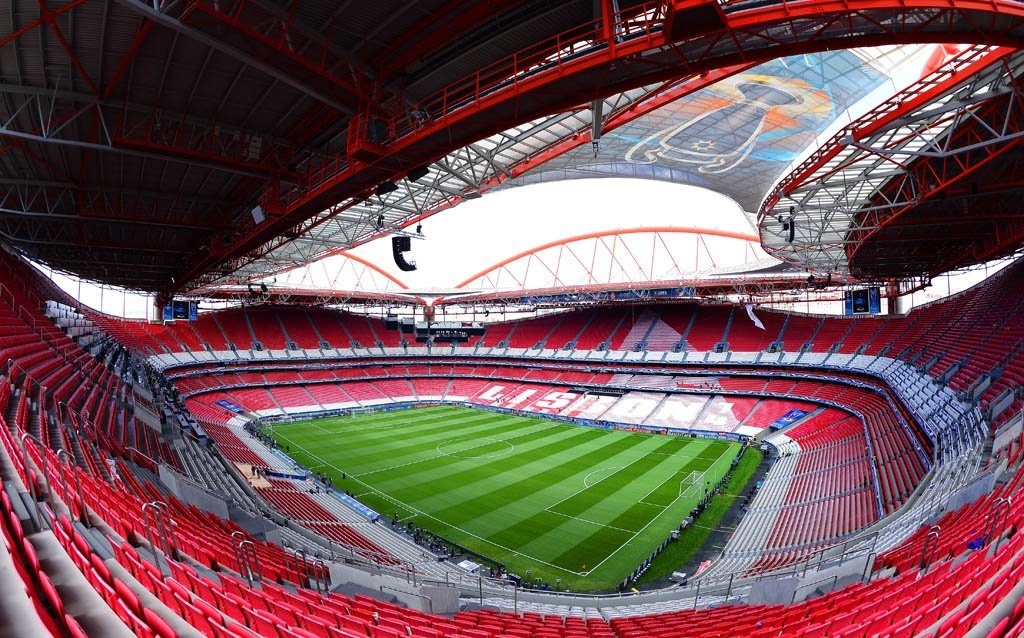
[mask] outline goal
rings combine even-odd
[[[704,482],[705,473],[700,471],[690,471],[692,472],[682,479],[679,486],[679,497],[699,497],[703,496]]]
[[[370,406],[365,406],[363,407],[355,407],[351,408],[349,412],[349,416],[355,417],[357,416],[373,414],[377,412],[377,408]]]

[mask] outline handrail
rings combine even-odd
[[[870,576],[873,571],[877,556],[876,552],[873,551],[869,553],[865,562],[865,566],[861,576],[861,582],[866,585],[870,581]]]
[[[861,128],[876,128],[899,114],[905,102],[933,89],[937,83],[934,78],[938,76],[950,76],[988,56],[993,48],[986,46],[978,45],[963,50],[930,75],[918,81],[874,108],[837,132],[799,165],[791,171],[779,181],[765,199],[757,214],[759,224],[769,213],[768,212],[785,193],[792,184],[805,177],[811,170],[824,165],[826,160],[846,146],[844,142],[847,138],[853,139]],[[1001,57],[1006,55],[1009,48],[997,54]],[[871,123],[865,126],[865,122]]]
[[[84,429],[88,437],[84,439],[86,445],[98,439],[98,434],[100,431],[90,417],[87,408],[79,411],[66,405],[63,401],[57,403],[58,414],[65,426],[64,419],[66,418],[70,421],[79,440],[80,446],[83,441],[82,430]]]
[[[933,524],[930,528],[922,544],[922,549],[919,564],[919,568],[923,570],[931,563],[937,550],[938,543],[940,538],[941,527]]]
[[[154,470],[159,466],[158,462],[133,446],[126,446],[125,449],[134,457],[139,457],[144,460],[145,460],[148,465],[147,469]],[[149,427],[144,425],[141,427]]]
[[[839,547],[835,546],[815,550],[808,554],[803,565],[798,565],[799,569],[790,574],[800,575],[801,571],[806,574],[811,572],[816,568],[832,562],[846,559],[855,556],[868,554],[868,562],[865,567],[865,573],[869,573],[871,557],[876,555],[873,547],[868,546],[870,536],[861,535],[842,543],[842,556],[838,556]],[[731,575],[728,579],[722,578],[720,588],[716,579],[705,580],[700,592],[711,591],[724,591],[729,593],[739,584],[732,582],[736,575]],[[859,372],[879,380],[887,386],[891,381],[876,371],[870,370],[858,370]],[[408,575],[408,571],[402,571],[382,569],[382,571],[403,575]],[[603,366],[605,362],[593,362],[592,365]],[[878,539],[878,531],[868,533]],[[596,596],[584,594],[580,596],[591,598],[599,598]],[[778,572],[764,578],[779,577]],[[413,357],[428,358],[427,356],[418,354]],[[507,591],[507,581],[501,588]],[[479,585],[479,581],[474,579],[473,585]],[[469,353],[460,356],[471,358]],[[287,362],[294,365],[296,361],[291,361]],[[380,565],[374,567],[380,570]],[[487,582],[487,587],[493,586]],[[656,371],[653,367],[649,371]],[[828,366],[816,366],[824,368]]]
[[[42,510],[39,503],[40,497],[36,485],[36,481],[32,480],[31,464],[26,441],[36,439],[27,431],[22,433],[19,438],[22,455],[22,464],[25,474],[25,482],[30,494],[37,516],[36,520],[37,524],[41,525],[42,519]],[[44,452],[43,457],[46,457]]]
[[[251,587],[253,584],[262,580],[261,575],[262,570],[260,566],[259,559],[255,544],[248,539],[244,539],[235,545],[235,555],[241,575],[245,577]],[[232,535],[233,538],[239,532],[235,532]]]
[[[611,28],[606,30],[605,25],[609,20],[602,18],[591,20],[512,53],[451,83],[392,117],[383,112],[373,113],[366,111],[357,115],[350,127],[349,139],[365,139],[370,117],[386,122],[390,143],[409,138],[425,126],[441,126],[489,98],[494,98],[503,91],[517,90],[525,80],[537,77],[541,72],[562,70],[568,64],[581,61],[596,53],[614,49],[624,43],[652,42],[663,29],[668,3],[657,0],[613,14]],[[285,193],[275,194],[269,188],[265,194],[267,206],[292,205],[352,165],[345,154],[336,154],[308,167],[299,185]],[[276,194],[281,203],[271,201]]]
[[[312,564],[316,577],[313,582],[317,583],[317,591],[320,592],[321,585],[323,589],[322,596],[328,596],[332,582],[329,568],[325,560],[319,558],[314,560]]]
[[[285,552],[286,558],[291,558],[294,562],[297,578],[296,582],[303,585],[307,580],[311,580],[309,574],[307,555],[304,548],[295,548],[291,553],[286,548]],[[317,585],[317,590],[319,594],[319,585]]]
[[[59,462],[63,458],[66,466],[65,470],[60,472],[62,492],[62,498],[64,502],[68,507],[73,517],[74,515],[74,508],[72,508],[67,485],[67,474],[70,473],[74,478],[75,483],[79,509],[78,520],[84,525],[89,526],[87,507],[77,468],[68,451],[63,448],[57,451],[56,456]]]
[[[996,544],[993,551],[998,550],[999,538],[1005,529],[1008,514],[1010,509],[1011,501],[1011,496],[997,498],[993,501],[989,508],[988,516],[989,520],[989,526],[987,534],[984,541],[986,545],[996,538]]]
[[[163,553],[169,569],[171,557],[177,559],[177,548],[174,540],[172,527],[173,523],[169,516],[166,504],[160,501],[153,501],[143,504],[142,509],[143,524],[146,531],[146,537],[154,556],[154,562],[159,568],[159,555],[157,548]],[[154,530],[159,544],[154,543]]]

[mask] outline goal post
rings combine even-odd
[[[704,484],[704,479],[705,473],[701,471],[692,471],[680,481],[679,488],[679,497],[702,496],[702,491]]]

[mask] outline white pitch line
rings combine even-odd
[[[676,471],[644,495],[638,502],[650,505],[655,505],[664,509],[668,507],[668,505],[655,504],[647,502],[646,498],[655,492],[670,480],[680,474],[680,471]],[[678,499],[679,495],[677,494],[676,498],[668,504],[674,503]]]
[[[689,459],[696,459],[711,460],[710,457],[702,456],[699,453],[695,455],[681,454],[677,452],[675,453],[655,452],[651,452],[646,455],[651,456],[656,455],[674,457]],[[715,458],[716,460],[721,457],[720,456]]]
[[[633,530],[626,529],[578,517],[569,515],[562,513],[549,510],[544,510],[556,515],[590,524],[600,527],[612,529],[632,534]]]
[[[611,469],[612,470],[617,470],[621,469],[626,466],[608,466],[610,467],[601,468],[593,471],[589,473],[585,476],[583,481],[584,485],[584,489],[591,487],[591,484],[588,483],[588,479],[595,474]],[[595,485],[600,482],[601,478],[593,484]]]
[[[456,458],[461,458],[440,452],[437,448],[444,442],[436,444],[435,449],[437,456],[429,457],[405,463],[361,473],[353,476],[361,477],[370,475],[376,473],[389,471],[428,461],[436,460],[445,456]],[[507,443],[515,448],[514,444],[508,443],[508,440],[526,435],[522,431],[517,431],[502,439],[490,437],[488,442],[473,446],[461,451],[460,453],[468,451],[496,443]],[[550,428],[544,428],[528,434],[534,434]]]
[[[597,569],[628,545],[654,523],[674,504],[678,497],[671,503],[663,508],[662,512],[655,516],[645,525],[621,545],[610,553],[594,567],[585,571],[573,571],[499,544],[459,527],[452,525],[388,495],[363,482],[355,475],[348,475],[362,484],[380,497],[408,510],[417,513],[417,515],[431,519],[492,546],[497,547],[513,554],[539,563],[565,573],[580,577],[593,574]],[[342,471],[336,466],[313,454],[302,446],[294,444],[289,438],[288,442],[308,454],[311,458],[318,460],[340,472]],[[728,445],[725,450],[719,455],[709,468],[714,466],[730,450]],[[657,454],[687,458],[703,458],[707,461],[706,457],[690,457],[682,455],[653,452],[649,454]],[[549,509],[588,488],[584,488],[544,510],[551,511]],[[559,512],[550,512],[555,514]]]
[[[360,483],[382,498],[415,513],[419,516],[434,520],[450,528],[477,539],[487,544],[509,552],[514,555],[542,564],[562,572],[576,576],[583,576],[584,572],[573,571],[502,545],[439,519],[376,489],[372,486],[360,480],[356,476],[349,474],[350,478]],[[313,459],[324,461],[300,445],[294,444],[296,448],[302,450]],[[343,471],[332,464],[326,463],[324,464],[340,472]]]
[[[592,485],[584,487],[556,502],[546,507],[545,510],[549,511],[560,504],[597,485],[618,473],[618,470],[626,468],[645,457],[641,456],[632,461],[625,466],[620,466],[616,472],[608,476],[601,479]]]
[[[412,420],[404,419],[396,423],[384,423],[379,425],[367,426],[360,426],[356,429],[370,430],[383,429],[391,429],[404,427],[421,425],[430,426],[436,424],[453,424],[472,423],[476,420],[477,415],[467,415],[463,417],[455,418],[441,414],[429,415]],[[395,414],[408,411],[405,410],[394,412]],[[402,414],[403,417],[407,415]]]
[[[364,473],[350,475],[356,478],[366,476],[376,473],[398,469],[420,463],[427,461],[435,460],[440,457],[435,456],[387,467],[369,471]]]
[[[487,439],[491,444],[496,443],[504,443],[509,447],[505,450],[481,456],[458,456],[479,447],[485,447],[489,443],[483,443],[461,450],[454,452],[445,452],[441,450],[441,447],[453,441],[458,441],[458,438],[440,442],[435,446],[435,450],[439,455],[453,458],[469,460],[485,460],[503,457],[515,451],[515,445],[509,442],[505,439],[496,439],[492,437],[481,437],[481,440]]]
[[[592,574],[602,565],[634,540],[638,536],[659,519],[680,497],[677,496],[669,505],[664,508],[662,512],[655,516],[642,528],[638,531],[629,539],[619,547],[606,556],[604,559],[587,572]],[[730,447],[726,446],[725,450],[718,457],[713,464],[709,468],[714,466],[729,451]]]

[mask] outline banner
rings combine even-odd
[[[242,408],[230,401],[225,399],[214,401],[214,404],[234,413],[239,414],[244,411]]]
[[[781,429],[791,424],[809,414],[807,411],[794,408],[789,411],[774,421],[769,427],[773,429]]]
[[[745,304],[746,311],[750,319],[756,327],[762,330],[765,330],[765,326],[758,317],[754,313],[752,304],[747,303],[749,304]]]

